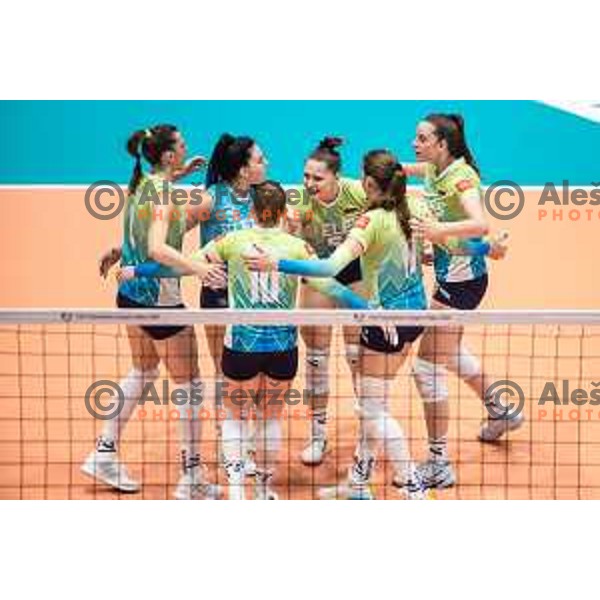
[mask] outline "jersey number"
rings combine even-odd
[[[274,304],[278,302],[280,287],[279,271],[270,271],[266,272],[251,272],[251,301],[255,303]]]

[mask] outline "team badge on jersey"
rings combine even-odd
[[[464,179],[464,180],[459,181],[456,185],[457,190],[462,193],[463,192],[474,187],[474,183],[473,181],[468,179]]]

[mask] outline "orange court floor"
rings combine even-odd
[[[144,483],[140,494],[124,496],[94,485],[78,471],[81,462],[92,447],[101,424],[89,415],[82,400],[86,389],[95,379],[122,377],[130,367],[125,326],[101,325],[0,325],[0,498],[72,498],[159,499],[171,497],[178,477],[176,424],[166,410],[132,417],[120,449],[133,475]],[[457,379],[450,380],[452,414],[449,445],[457,470],[458,486],[437,494],[438,498],[498,499],[600,498],[600,410],[593,406],[582,407],[577,417],[568,406],[541,405],[536,401],[545,382],[569,379],[572,387],[588,388],[600,379],[600,327],[539,325],[472,327],[467,330],[468,343],[483,360],[486,372],[519,382],[526,393],[526,425],[501,442],[485,446],[476,440],[483,413],[480,401]],[[0,225],[2,250],[0,308],[43,308],[114,307],[115,281],[103,282],[98,276],[97,259],[104,250],[120,243],[121,219],[98,221],[85,210],[82,188],[45,188],[0,189],[0,203],[4,212]],[[509,229],[511,237],[509,254],[504,261],[491,263],[489,290],[482,309],[598,309],[600,290],[596,252],[600,214],[589,220],[564,213],[563,218],[541,218],[535,192],[527,191],[524,211],[512,221],[491,220],[492,230]],[[301,406],[285,420],[282,455],[274,486],[282,498],[316,498],[320,488],[345,478],[356,440],[354,397],[339,330],[334,333],[330,371],[330,451],[321,467],[304,467],[298,458],[309,426]],[[415,459],[426,457],[426,439],[420,399],[410,377],[410,356],[393,388],[392,411],[404,424]],[[203,424],[202,452],[212,478],[224,483],[224,472],[218,468],[214,410]],[[374,484],[376,498],[396,498],[389,471],[380,460]],[[201,373],[209,387],[214,375],[202,327],[197,326]],[[189,307],[197,307],[198,283],[186,278],[183,292]],[[186,239],[186,250],[197,246],[197,233],[191,232]],[[302,388],[303,375],[302,360],[295,387]]]

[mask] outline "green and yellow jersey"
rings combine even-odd
[[[348,239],[354,240],[362,247],[361,262],[363,277],[363,291],[368,298],[371,304],[390,309],[422,309],[427,307],[421,264],[422,247],[420,242],[414,238],[409,244],[399,223],[395,212],[377,208],[367,212],[358,218],[354,226],[348,234]],[[344,243],[329,258],[310,261],[282,259],[278,261],[278,269],[286,273],[300,274],[311,277],[330,277],[335,275],[354,259],[355,252],[350,244]],[[427,207],[418,198],[411,196],[409,202],[411,214],[424,217],[428,215]]]
[[[359,243],[364,251],[361,257],[364,290],[371,301],[387,309],[412,309],[417,310],[426,308],[427,304],[423,281],[421,258],[423,249],[421,242],[413,237],[411,243],[406,239],[395,212],[378,208],[367,212],[359,218],[348,236]],[[427,213],[418,197],[408,196],[411,215],[424,217]]]
[[[328,258],[344,240],[359,215],[363,213],[367,205],[366,196],[360,181],[340,177],[338,197],[331,203],[325,204],[314,198],[310,197],[303,186],[295,186],[288,188],[287,193],[288,200],[287,205],[288,216],[292,222],[298,223],[300,228],[296,234],[311,245],[316,251],[319,258]]]
[[[462,200],[472,197],[480,200],[482,196],[480,179],[477,172],[461,158],[456,160],[438,175],[433,164],[426,165],[424,184],[424,200],[436,219],[441,222],[454,222],[469,219],[462,206]],[[456,238],[447,246],[434,245],[434,267],[437,280],[441,282],[457,282],[475,279],[485,274],[487,270],[485,258],[481,256],[468,256],[449,253],[449,246],[468,252],[467,246],[472,242],[481,242],[483,238],[472,238],[465,240]]]
[[[201,249],[191,258],[209,257],[215,254],[228,264],[228,282],[229,306],[234,309],[253,310],[293,309],[296,305],[299,278],[274,271],[262,272],[248,270],[242,256],[255,253],[257,247],[266,252],[276,259],[292,259],[309,260],[317,258],[308,243],[277,228],[255,228],[236,231],[215,239]],[[225,345],[232,350],[242,352],[273,352],[289,350],[297,346],[297,326],[260,326],[240,324],[226,327]],[[368,303],[334,280],[309,280],[308,284],[322,292],[332,296],[342,304],[354,308],[368,308]]]
[[[135,193],[127,198],[124,214],[124,229],[121,262],[122,266],[137,266],[148,262],[148,242],[150,227],[154,218],[155,204],[153,200],[165,198],[171,191],[171,184],[161,176],[152,174],[145,174],[139,183]],[[170,277],[139,277],[124,281],[119,286],[119,293],[140,304],[148,306],[174,306],[182,303],[180,287],[180,277],[175,275]],[[173,248],[181,252],[186,228],[186,211],[181,207],[173,210],[173,220],[166,215],[162,218],[169,218],[166,243]]]

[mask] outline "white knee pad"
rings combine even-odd
[[[431,403],[447,401],[449,396],[448,392],[447,373],[444,366],[417,357],[414,362],[413,369],[413,376],[418,390],[424,403]]]
[[[159,372],[158,369],[150,371],[143,371],[133,367],[128,373],[124,379],[119,384],[122,390],[127,403],[137,404],[140,399],[144,394],[147,385],[153,383],[158,376]]]
[[[364,423],[364,432],[369,451],[373,452],[376,444],[383,443],[388,459],[393,463],[396,471],[403,468],[404,464],[410,461],[410,457],[404,432],[400,424],[390,413],[388,407],[388,391],[393,381],[375,377],[363,377],[361,383],[361,391],[358,408],[361,419]]]
[[[356,411],[358,415],[365,419],[378,419],[386,415],[387,409],[387,387],[385,378],[371,377],[361,377],[359,384],[359,393],[356,406]]]
[[[132,378],[136,382],[136,386],[139,386],[139,392],[136,394],[139,396],[148,392],[148,386],[152,384],[157,380],[159,375],[159,370],[157,366],[156,368],[142,371],[134,368],[130,372],[128,377]]]
[[[312,348],[308,347],[306,355],[306,386],[308,393],[314,396],[321,396],[329,394],[329,349],[324,349]]]
[[[464,343],[461,343],[458,355],[452,355],[447,362],[447,368],[460,377],[464,379],[470,379],[476,377],[481,377],[481,365],[479,359],[473,355]]]

